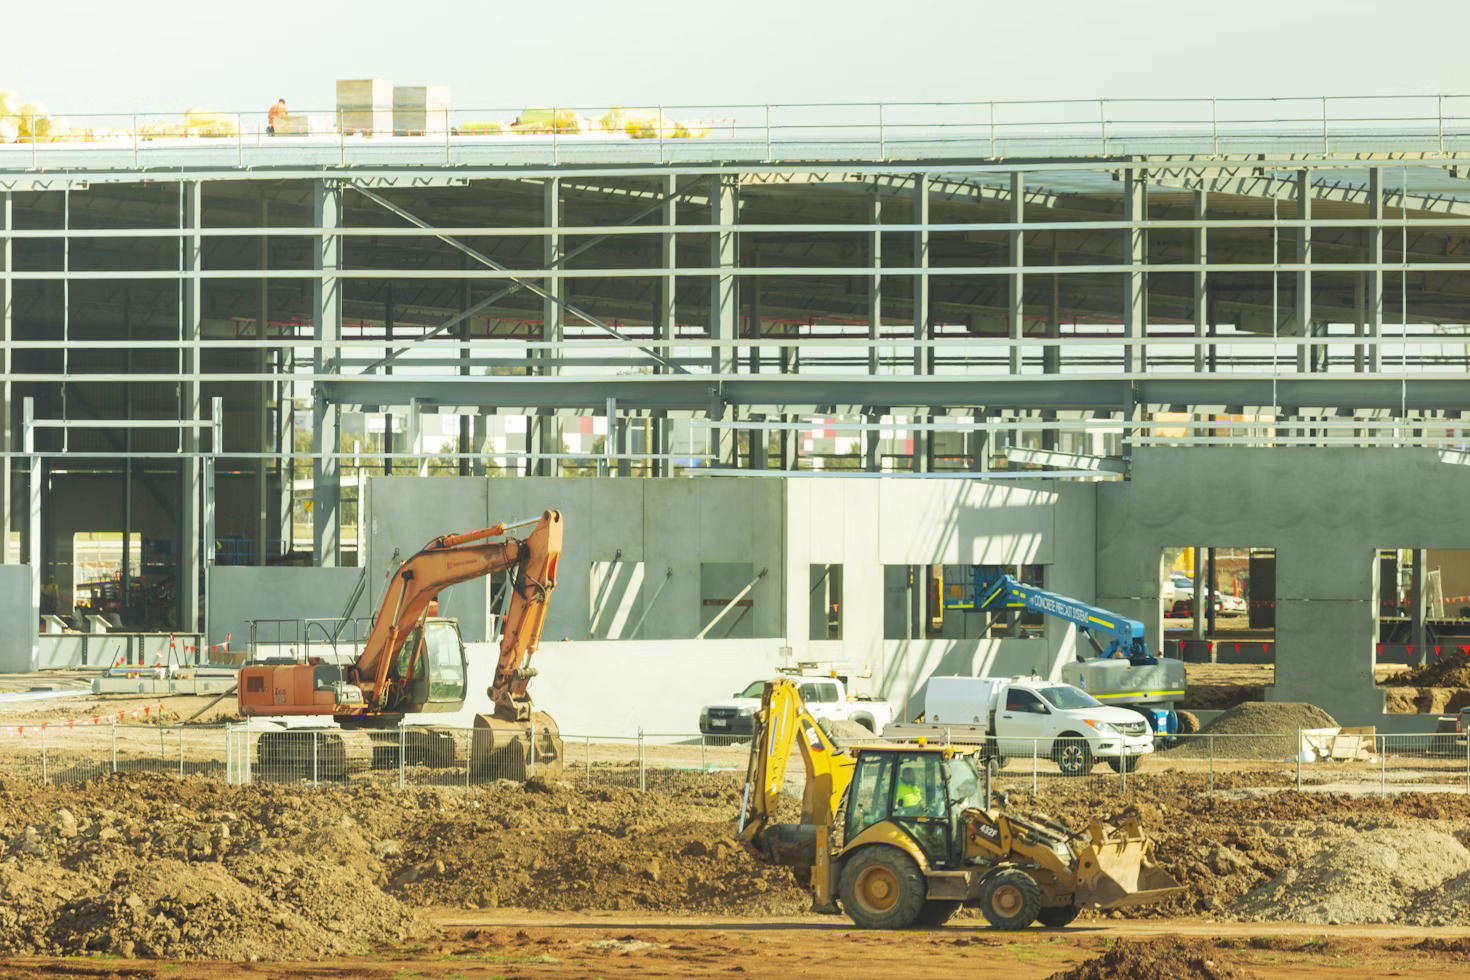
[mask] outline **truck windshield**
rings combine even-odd
[[[741,698],[760,699],[762,696],[766,682],[762,680],[753,682],[736,696]]]
[[[1054,706],[1060,709],[1082,709],[1091,707],[1100,706],[1100,702],[1080,689],[1068,686],[1058,686],[1038,689],[1037,693]]]

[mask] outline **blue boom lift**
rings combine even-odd
[[[1077,662],[1062,667],[1062,680],[1081,688],[1103,703],[1130,708],[1144,716],[1157,736],[1171,737],[1179,732],[1179,720],[1173,704],[1184,695],[1184,662],[1156,656],[1147,646],[1142,622],[1017,580],[1001,566],[974,565],[964,599],[946,606],[994,613],[1009,610],[1030,610],[1071,622],[1089,642],[1097,655],[1085,658],[1079,650]]]

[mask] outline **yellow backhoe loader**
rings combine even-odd
[[[752,743],[740,829],[741,840],[763,861],[792,867],[801,883],[812,891],[814,912],[847,913],[858,926],[883,929],[941,925],[963,906],[977,907],[995,928],[1017,930],[1037,922],[1057,928],[1071,922],[1082,908],[1108,909],[1167,900],[1185,891],[1165,870],[1152,864],[1153,846],[1132,818],[1113,828],[1094,818],[1087,830],[1077,831],[1045,818],[1025,819],[988,807],[982,748],[874,742],[839,748],[806,710],[795,684],[784,678],[766,683]],[[800,823],[777,823],[774,818],[793,744],[798,748],[807,769]]]

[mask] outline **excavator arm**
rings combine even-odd
[[[563,525],[559,511],[546,511],[538,518],[437,538],[400,565],[386,593],[366,643],[351,673],[363,691],[363,704],[349,708],[346,713],[357,714],[387,711],[393,683],[389,670],[402,654],[404,644],[443,588],[517,567],[511,603],[506,615],[496,676],[489,693],[498,713],[503,701],[513,720],[523,720],[531,713],[526,688],[533,673],[526,666],[539,641],[562,547]],[[485,543],[488,538],[504,537],[510,530],[535,524],[527,538]],[[421,649],[413,649],[401,678],[412,677],[417,669]]]
[[[853,774],[855,759],[836,746],[806,709],[797,685],[787,678],[766,682],[751,744],[739,836],[768,859],[778,864],[815,865],[826,849],[826,838]],[[793,746],[799,750],[806,772],[800,825],[774,823],[774,815]],[[804,853],[815,845],[811,861],[793,860],[792,847]]]
[[[436,538],[399,566],[387,588],[363,649],[345,671],[317,662],[250,664],[241,669],[238,698],[241,712],[248,715],[332,715],[361,724],[370,719],[422,709],[412,693],[412,681],[424,668],[425,646],[418,638],[432,603],[445,587],[516,568],[512,599],[506,615],[495,678],[488,692],[496,715],[520,722],[532,713],[526,686],[534,673],[527,664],[538,646],[550,596],[555,587],[564,528],[560,511],[548,510],[537,518]],[[511,530],[535,525],[523,540],[507,536]]]

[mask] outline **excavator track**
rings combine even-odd
[[[470,769],[475,778],[482,780],[501,778],[522,781],[533,776],[551,780],[560,779],[563,773],[564,759],[563,745],[556,723],[544,712],[533,712],[526,722],[512,722],[489,715],[476,715],[472,737]]]

